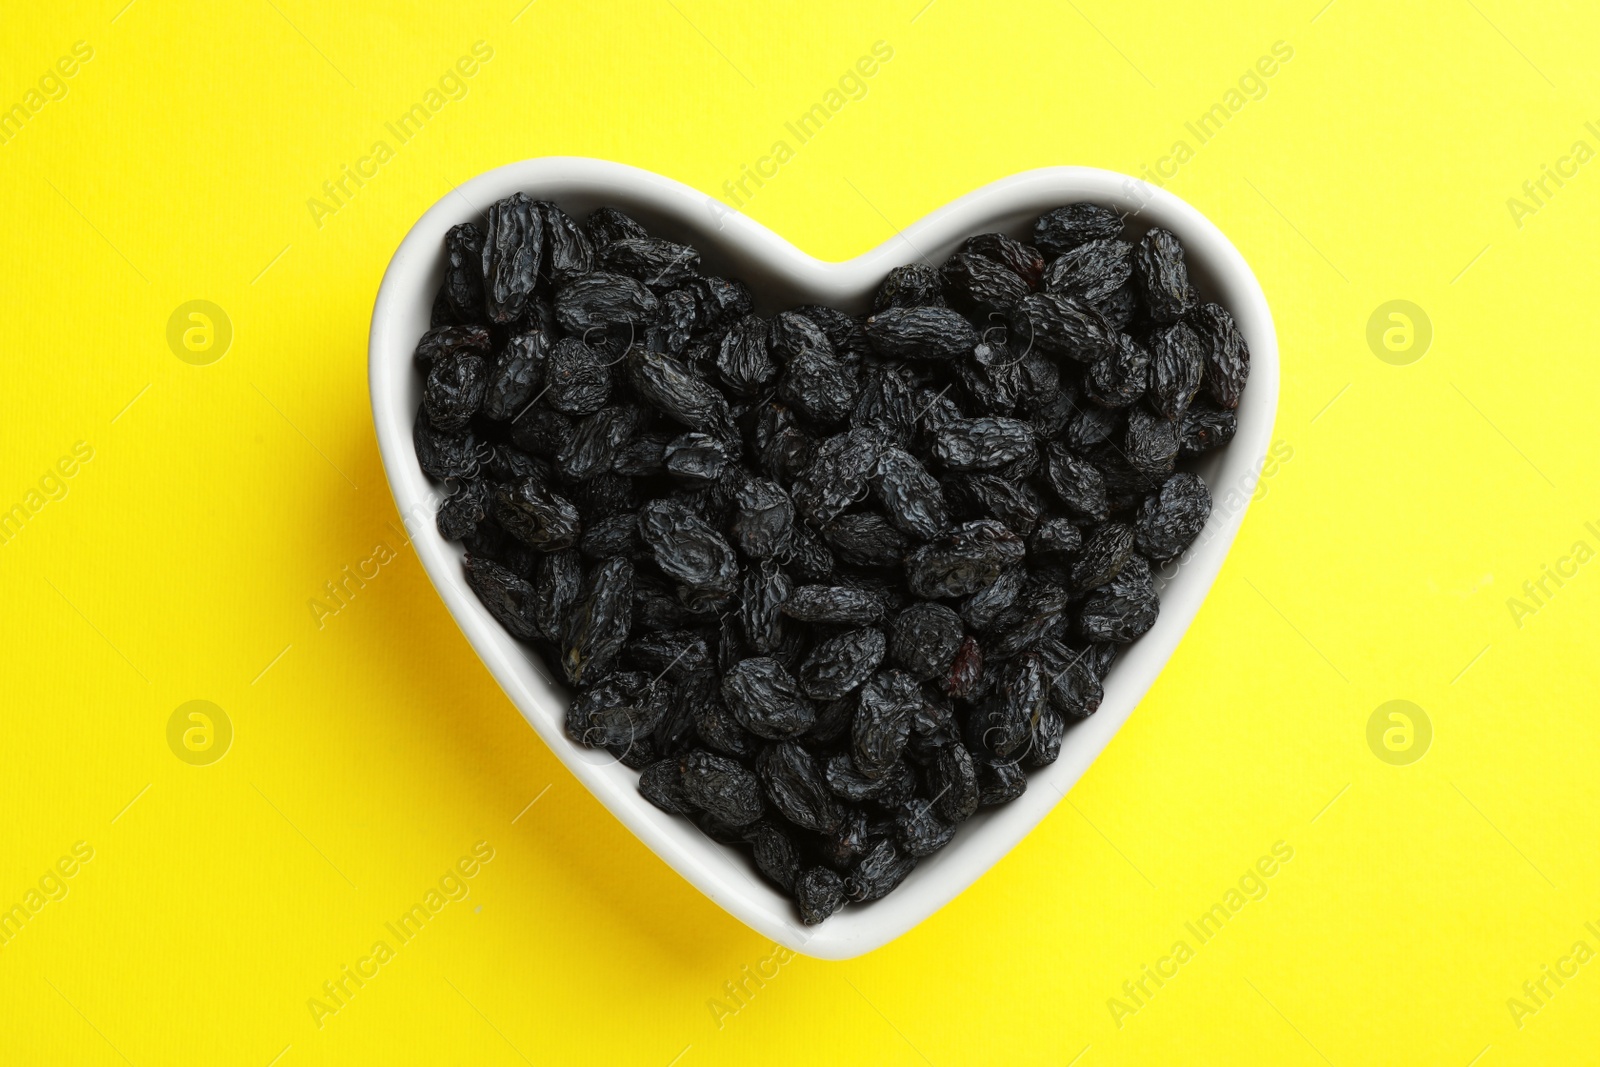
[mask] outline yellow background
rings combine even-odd
[[[1519,1025],[1506,1004],[1581,939],[1600,951],[1600,729],[1595,714],[1600,563],[1587,563],[1519,627],[1506,602],[1583,539],[1597,549],[1595,295],[1600,163],[1589,163],[1517,226],[1506,202],[1600,124],[1593,6],[1481,0],[1206,3],[811,3],[763,11],[726,1],[316,4],[303,0],[8,2],[0,42],[0,106],[18,101],[80,40],[94,55],[0,152],[0,508],[17,503],[81,440],[94,454],[0,551],[4,680],[0,906],[19,901],[80,840],[95,853],[0,952],[0,1059],[9,1064],[530,1063],[964,1063],[1535,1064],[1597,1062],[1600,962],[1590,961]],[[1276,434],[1294,453],[1265,484],[1207,606],[1137,713],[1065,803],[975,888],[898,943],[846,964],[793,959],[719,1026],[708,1002],[772,951],[635,843],[563,769],[493,684],[399,537],[368,414],[367,321],[382,269],[409,224],[453,185],[502,162],[552,153],[611,157],[717,193],[881,39],[894,57],[750,202],[750,214],[819,256],[846,258],[955,196],[1022,168],[1074,162],[1134,172],[1155,162],[1279,40],[1294,55],[1168,185],[1227,231],[1257,272],[1277,316],[1284,380]],[[1295,852],[1253,901],[1120,1028],[1106,1005],[1279,840]],[[494,853],[452,902],[319,1029],[307,1005],[480,840]],[[306,205],[480,39],[494,58],[320,228]],[[208,767],[180,762],[166,740],[173,709],[197,698],[221,707],[235,730],[230,752]],[[1368,716],[1394,698],[1423,707],[1435,734],[1421,761],[1392,767],[1367,747]],[[232,348],[208,367],[180,362],[165,339],[172,310],[200,298],[226,309]],[[1432,320],[1432,348],[1407,367],[1380,362],[1365,339],[1374,308],[1410,299]],[[308,602],[382,544],[395,558],[319,629]]]

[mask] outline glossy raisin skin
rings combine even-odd
[[[1238,323],[1193,283],[1177,236],[1098,203],[1064,204],[1014,232],[974,234],[941,261],[896,266],[854,312],[815,304],[785,306],[735,280],[705,273],[715,256],[680,233],[656,234],[616,207],[570,217],[560,204],[516,193],[443,238],[443,276],[413,358],[421,398],[412,437],[419,465],[437,484],[437,532],[465,549],[463,576],[486,612],[566,684],[566,736],[638,775],[638,791],[664,817],[686,819],[715,843],[747,852],[762,884],[788,896],[807,925],[881,898],[914,874],[919,862],[977,832],[974,814],[1022,795],[1032,774],[1069,751],[1078,725],[1099,712],[1118,651],[1157,624],[1159,589],[1207,532],[1212,500],[1193,459],[1225,446],[1237,431],[1251,355]]]
[[[1197,296],[1190,282],[1181,242],[1169,231],[1157,228],[1148,232],[1136,246],[1134,256],[1134,276],[1143,294],[1150,319],[1158,323],[1176,322],[1196,307]]]
[[[537,282],[543,254],[544,234],[543,218],[535,201],[523,193],[517,193],[489,207],[488,224],[481,257],[488,318],[494,323],[505,324],[517,319],[524,313]]]

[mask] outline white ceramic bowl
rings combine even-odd
[[[401,243],[381,282],[370,333],[370,388],[377,436],[389,483],[413,544],[434,585],[464,633],[519,710],[566,766],[612,813],[670,866],[738,919],[775,941],[813,957],[844,959],[875,949],[913,928],[973,883],[1048,815],[1121,727],[1171,655],[1210,588],[1243,516],[1269,444],[1278,396],[1278,358],[1273,323],[1261,288],[1240,253],[1205,216],[1172,194],[1115,172],[1079,167],[1044,168],[1007,177],[940,208],[882,245],[844,263],[818,261],[757,223],[688,186],[647,171],[606,161],[556,157],[507,164],[469,181],[430,208]],[[555,202],[580,219],[598,205],[616,205],[662,236],[692,243],[702,252],[705,271],[742,278],[753,288],[762,313],[813,302],[861,312],[890,268],[921,258],[938,265],[968,235],[997,230],[1024,237],[1039,213],[1064,203],[1088,199],[1129,213],[1130,234],[1160,225],[1181,237],[1198,291],[1231,310],[1251,349],[1252,365],[1234,442],[1198,466],[1215,499],[1213,519],[1184,560],[1165,572],[1159,620],[1153,629],[1124,651],[1110,672],[1099,713],[1069,730],[1057,763],[1029,774],[1027,793],[1008,805],[983,810],[961,827],[950,845],[921,864],[894,893],[866,906],[847,906],[816,928],[801,925],[791,902],[761,879],[746,856],[710,840],[688,821],[659,811],[637,792],[638,773],[569,740],[562,727],[567,697],[529,650],[511,638],[485,610],[465,581],[460,546],[440,538],[433,519],[440,492],[419,469],[411,433],[422,386],[411,359],[443,274],[442,240],[449,226],[480,218],[489,204],[519,190]]]

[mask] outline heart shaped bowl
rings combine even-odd
[[[935,211],[880,246],[846,262],[820,262],[753,220],[694,189],[648,171],[595,159],[552,157],[507,164],[470,180],[432,206],[403,240],[380,283],[370,334],[370,389],[377,438],[393,496],[423,566],[459,626],[516,707],[565,765],[614,815],[666,863],[740,921],[786,947],[817,958],[844,959],[875,949],[914,928],[973,883],[1045,818],[1112,739],[1162,669],[1194,617],[1224,560],[1259,478],[1271,436],[1278,395],[1278,357],[1273,324],[1263,292],[1241,254],[1201,212],[1169,193],[1119,173],[1079,166],[1026,171],[983,187]],[[894,893],[869,905],[847,906],[815,928],[802,925],[792,903],[761,878],[746,855],[713,842],[687,820],[659,811],[637,791],[638,775],[602,751],[579,747],[563,731],[568,694],[532,651],[511,638],[483,607],[465,580],[461,548],[438,535],[434,515],[444,493],[419,468],[411,434],[422,388],[412,357],[443,275],[443,236],[452,225],[481,219],[490,203],[519,191],[556,202],[577,218],[602,205],[618,206],[659,235],[698,247],[706,273],[742,278],[755,292],[758,313],[768,314],[803,303],[821,303],[857,314],[868,309],[874,290],[890,269],[920,258],[938,265],[969,235],[998,230],[1027,240],[1033,220],[1047,209],[1074,201],[1093,201],[1125,212],[1132,237],[1158,225],[1181,237],[1196,288],[1231,311],[1251,350],[1252,366],[1234,440],[1195,466],[1215,499],[1212,519],[1180,561],[1163,569],[1159,619],[1152,630],[1123,651],[1106,679],[1098,714],[1070,728],[1056,763],[1030,773],[1026,793],[1007,805],[982,810],[962,826],[949,846],[922,862]]]

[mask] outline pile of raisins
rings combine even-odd
[[[762,874],[793,897],[806,924],[887,894],[980,808],[1019,797],[1032,769],[1056,760],[1068,727],[1094,713],[1117,650],[1152,628],[1159,610],[1153,568],[1178,556],[1200,533],[1212,506],[1205,484],[1178,464],[1231,439],[1250,360],[1230,312],[1196,296],[1177,237],[1159,228],[1127,241],[1122,216],[1098,204],[1072,203],[1039,217],[1029,243],[997,232],[973,236],[941,267],[916,262],[889,272],[865,317],[811,305],[760,316],[744,283],[704,273],[695,248],[653,236],[624,212],[602,207],[580,224],[554,204],[515,194],[445,237],[446,275],[415,357],[426,384],[413,438],[422,469],[450,489],[436,516],[441,535],[465,544],[465,576],[490,612],[572,686],[567,732],[638,770],[642,795],[723,843],[748,849]]]

